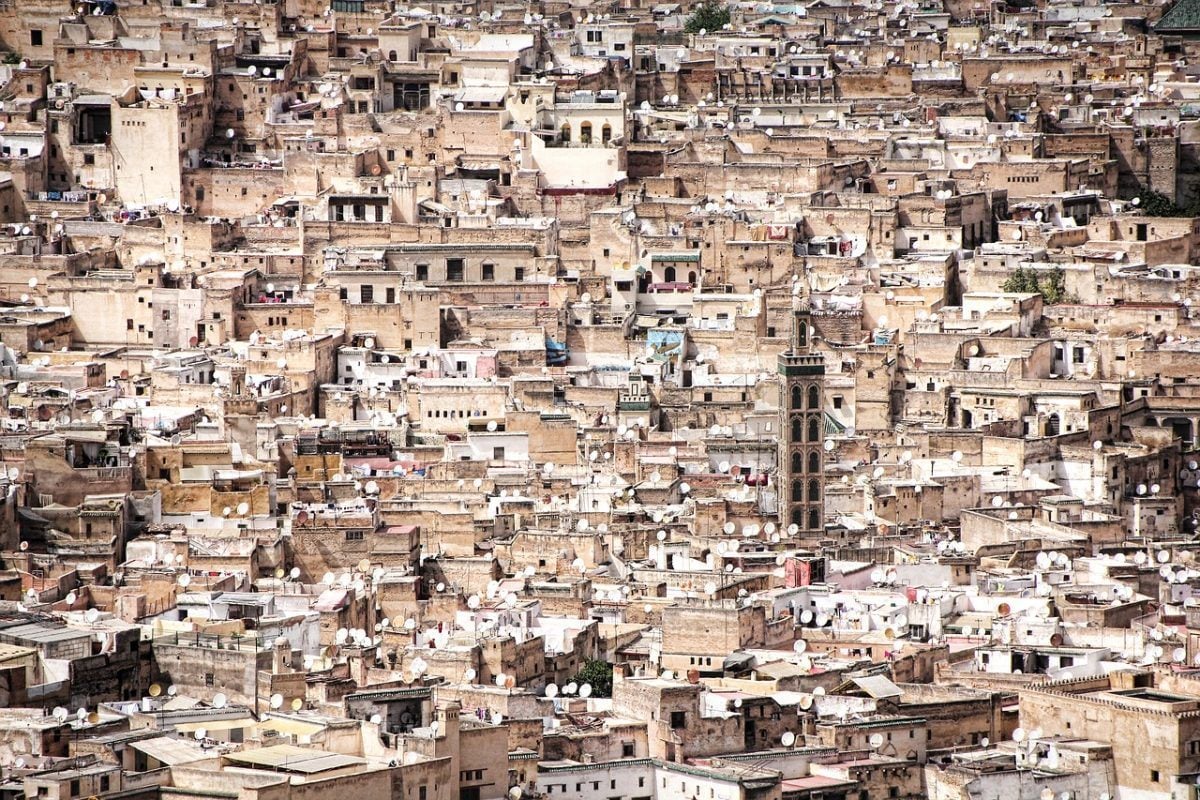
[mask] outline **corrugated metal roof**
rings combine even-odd
[[[895,683],[882,676],[868,676],[851,678],[851,682],[871,697],[877,699],[884,699],[902,696],[903,692]]]
[[[184,740],[164,736],[156,738],[130,742],[128,746],[153,758],[168,766],[207,759],[211,757],[210,753],[206,752],[197,744]]]
[[[260,749],[227,754],[225,758],[234,763],[267,769],[305,774],[314,774],[348,767],[366,765],[366,760],[335,753],[331,753],[289,745],[278,745]]]

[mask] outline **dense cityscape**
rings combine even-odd
[[[691,0],[687,2],[500,0],[3,0],[0,4],[0,541],[0,800],[1197,800],[1200,787],[1200,308],[1200,48],[1200,0]]]

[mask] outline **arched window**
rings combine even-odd
[[[793,452],[791,456],[791,471],[794,473],[798,473],[803,471],[803,455],[799,452]]]
[[[802,509],[797,507],[793,509],[790,521],[798,526],[803,526],[804,522],[804,515]]]
[[[808,471],[812,473],[820,472],[820,458],[818,452],[813,451],[809,453],[808,460]]]
[[[560,129],[560,140],[564,143],[569,143],[571,140],[571,129],[568,122],[564,122]]]
[[[819,391],[816,385],[810,385],[808,389],[808,408],[811,410],[815,410],[819,408]]]
[[[800,347],[806,347],[808,340],[808,328],[807,323],[802,320],[797,320],[795,323],[797,340]]]
[[[1061,424],[1059,415],[1056,413],[1051,413],[1047,419],[1046,432],[1046,436],[1054,436],[1059,434]]]
[[[802,420],[798,417],[792,419],[791,426],[791,437],[792,441],[797,442],[801,441],[803,437],[803,425]]]
[[[697,273],[694,271],[690,271],[688,274],[688,283],[692,285],[696,285],[697,279]]]
[[[808,442],[815,442],[819,441],[820,437],[818,422],[817,417],[811,417],[808,422]]]
[[[676,278],[676,270],[673,266],[669,266],[664,269],[664,282],[671,283],[675,282]]]
[[[808,528],[811,530],[816,530],[820,528],[820,512],[815,508],[809,510],[808,517]]]
[[[821,498],[821,489],[819,480],[814,479],[810,479],[808,485],[808,501],[819,501]]]
[[[580,141],[584,144],[590,144],[592,141],[592,124],[589,122],[583,122],[580,127]]]
[[[791,396],[791,408],[794,410],[802,409],[802,390],[800,386],[797,385],[792,387]]]
[[[612,129],[610,124],[606,123],[602,126],[601,137],[602,143],[607,143],[611,140],[612,136]]]
[[[803,501],[804,488],[802,480],[796,480],[792,482],[791,493],[791,500],[794,502],[798,502]]]

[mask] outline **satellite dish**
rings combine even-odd
[[[271,709],[280,709],[284,702],[284,698],[282,694],[276,693],[271,695],[270,700],[270,705]]]
[[[877,749],[881,747],[885,741],[883,735],[878,733],[875,733],[870,736],[868,740],[872,749]]]
[[[218,709],[226,707],[228,700],[227,696],[223,693],[216,693],[213,698],[213,706]]]
[[[90,624],[95,624],[100,618],[100,611],[92,607],[85,612],[85,619]]]

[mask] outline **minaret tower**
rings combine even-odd
[[[823,356],[810,350],[811,331],[810,310],[806,302],[796,299],[793,304],[790,348],[779,356],[778,369],[781,376],[779,478],[777,485],[781,524],[786,527],[795,524],[798,528],[797,537],[813,539],[821,537],[824,529],[824,384],[825,368]]]

